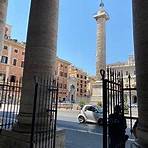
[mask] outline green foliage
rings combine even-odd
[[[98,101],[97,106],[102,107],[103,106],[102,101]]]
[[[79,105],[81,108],[86,104],[85,101],[81,100],[79,103]]]

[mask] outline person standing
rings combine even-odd
[[[109,148],[125,148],[125,142],[127,141],[128,137],[128,135],[125,135],[126,129],[127,128],[126,121],[125,117],[121,114],[121,107],[118,105],[117,104],[114,108],[114,113],[109,115],[108,125],[109,127]]]

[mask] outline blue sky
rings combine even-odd
[[[60,0],[59,13],[59,21],[58,38],[57,55],[62,58],[72,63],[76,66],[84,70],[90,74],[95,74],[96,48],[96,23],[92,15],[98,10],[99,6],[99,0]],[[110,20],[106,23],[106,37],[107,39],[106,44],[107,56],[106,54],[107,59],[107,63],[111,64],[120,61],[126,61],[129,55],[133,54],[133,49],[132,26],[132,8],[130,0],[104,0],[105,8],[110,16]],[[12,38],[16,38],[20,41],[26,41],[27,24],[29,12],[30,2],[32,0],[9,0],[8,10],[7,15],[7,23],[12,25]]]

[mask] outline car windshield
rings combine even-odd
[[[103,109],[104,108],[100,107],[95,106],[95,109],[98,111],[96,112],[103,113]]]

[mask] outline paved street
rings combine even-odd
[[[83,147],[87,148],[91,148],[93,145],[93,148],[98,148],[101,143],[99,142],[103,141],[100,139],[102,134],[102,127],[99,126],[95,124],[79,124],[77,120],[77,117],[78,111],[71,111],[67,110],[69,111],[59,111],[58,114],[58,120],[57,125],[58,127],[66,129],[66,139],[65,143],[66,147],[64,148],[83,148]]]
[[[104,147],[102,145],[103,138],[102,140],[102,127],[96,124],[79,124],[77,120],[77,117],[78,111],[68,110],[59,110],[58,112],[58,116],[57,127],[65,129],[65,133],[66,135],[65,140],[66,138],[65,144],[65,148],[100,148]],[[131,148],[131,138],[129,138],[129,140],[127,143],[126,148]],[[128,131],[128,135],[130,135],[129,130]]]

